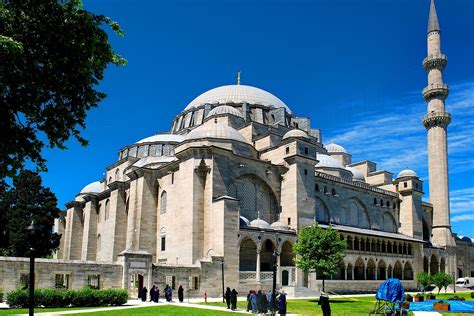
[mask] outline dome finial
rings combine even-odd
[[[237,76],[237,85],[240,85],[241,77],[241,72],[239,69]]]

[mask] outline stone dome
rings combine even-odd
[[[100,181],[95,181],[85,186],[80,192],[80,194],[90,194],[88,193],[96,194],[101,192],[102,191],[102,187]]]
[[[323,147],[329,152],[327,153],[347,153],[346,149],[343,147],[339,145],[332,142],[328,144]]]
[[[246,103],[254,105],[261,105],[273,108],[285,108],[288,113],[292,112],[285,103],[271,93],[255,87],[244,85],[227,85],[225,86],[221,86],[204,92],[189,103],[184,110],[188,110],[206,104],[235,104]]]
[[[318,163],[316,164],[316,168],[322,168],[326,167],[331,168],[337,168],[344,169],[344,167],[340,161],[328,155],[318,153],[317,156]]]
[[[353,181],[360,181],[365,182],[365,177],[363,173],[359,170],[356,168],[347,166],[345,169],[349,171],[353,174]]]
[[[271,228],[271,226],[265,221],[261,219],[256,219],[250,222],[250,226],[254,227],[263,228]]]
[[[415,171],[414,171],[410,169],[404,169],[398,173],[397,178],[408,177],[418,177]]]
[[[200,126],[194,129],[186,136],[185,140],[193,140],[207,138],[215,138],[220,139],[233,140],[249,144],[248,142],[240,132],[229,126],[223,124],[212,122],[208,123]]]
[[[290,138],[297,138],[299,137],[304,138],[309,138],[308,134],[304,131],[299,129],[293,129],[284,134],[284,135],[282,139],[284,140]]]
[[[276,221],[278,222],[275,222],[270,225],[271,227],[272,228],[278,230],[289,230],[289,226],[285,224],[280,222],[281,221]]]
[[[143,139],[135,143],[139,144],[142,143],[161,142],[181,142],[185,139],[182,135],[168,134],[157,134]]]
[[[231,106],[225,105],[221,105],[223,106],[218,106],[213,109],[208,113],[206,117],[210,117],[214,115],[230,114],[235,116],[242,117],[242,114],[235,108]]]

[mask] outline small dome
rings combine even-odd
[[[344,169],[344,167],[340,161],[328,155],[318,153],[317,156],[318,163],[316,164],[316,168],[322,168],[326,167],[331,168],[337,168]]]
[[[102,190],[100,181],[95,181],[85,186],[80,192],[80,194],[84,194],[93,193],[93,194],[100,193]]]
[[[353,174],[353,181],[360,181],[365,182],[365,177],[363,173],[359,170],[356,168],[347,166],[345,169],[349,171]]]
[[[227,86],[222,86],[206,91],[197,97],[186,106],[185,111],[206,104],[234,104],[247,103],[253,105],[261,105],[273,108],[285,108],[287,112],[291,114],[291,110],[287,107],[285,103],[271,93],[255,87],[244,85],[225,85]]]
[[[283,140],[290,138],[299,138],[297,137],[305,138],[309,138],[307,133],[305,131],[298,129],[294,129],[289,131],[283,136]]]
[[[271,226],[265,221],[261,219],[256,219],[250,222],[250,226],[254,227],[263,228],[271,228]]]
[[[206,118],[211,116],[216,115],[230,114],[235,116],[242,117],[242,114],[235,108],[231,106],[223,105],[222,106],[218,106],[213,109],[207,114]]]
[[[250,226],[250,221],[246,218],[242,216],[240,216],[240,224],[241,228],[243,226]]]
[[[280,222],[281,221],[276,221],[278,222],[275,222],[270,225],[271,227],[272,228],[278,230],[289,230],[289,226],[285,224]]]
[[[327,153],[347,153],[346,149],[343,147],[339,145],[332,142],[328,144],[323,147],[329,152]]]
[[[397,176],[397,178],[408,177],[418,177],[415,171],[414,171],[410,169],[405,169],[401,171]]]
[[[143,139],[135,143],[137,143],[137,144],[141,143],[160,142],[181,142],[185,139],[182,135],[168,134],[157,134]]]
[[[200,126],[191,131],[185,138],[187,140],[193,140],[207,138],[216,138],[220,139],[233,140],[249,144],[248,142],[240,132],[229,126],[223,124],[212,122],[208,123]]]

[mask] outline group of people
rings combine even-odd
[[[229,287],[226,288],[225,296],[225,300],[227,305],[227,309],[236,310],[237,306],[237,298],[238,292],[234,289],[231,291]]]
[[[247,296],[247,312],[251,311],[252,313],[257,314],[265,314],[269,312],[274,313],[278,313],[281,315],[286,315],[287,311],[287,307],[286,294],[283,290],[279,292],[277,290],[274,294],[271,290],[267,293],[261,290],[256,291],[254,290],[250,290]]]
[[[153,302],[158,303],[160,296],[160,292],[159,288],[155,285],[154,284],[150,290],[150,302]],[[168,285],[165,286],[164,291],[165,298],[167,302],[171,302],[172,300],[172,288]],[[148,290],[145,286],[139,290],[138,297],[140,299],[144,302],[147,301],[147,296]],[[181,304],[184,300],[184,288],[180,285],[178,289],[178,299]]]

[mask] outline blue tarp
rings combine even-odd
[[[394,303],[401,302],[404,300],[404,289],[399,279],[395,278],[390,278],[381,284],[376,294],[376,300],[382,300]]]
[[[474,302],[472,301],[457,301],[449,300],[450,306],[450,310],[451,312],[474,313]],[[411,302],[410,305],[409,310],[412,311],[433,311],[433,304],[440,300],[426,300],[428,301],[420,302]]]

